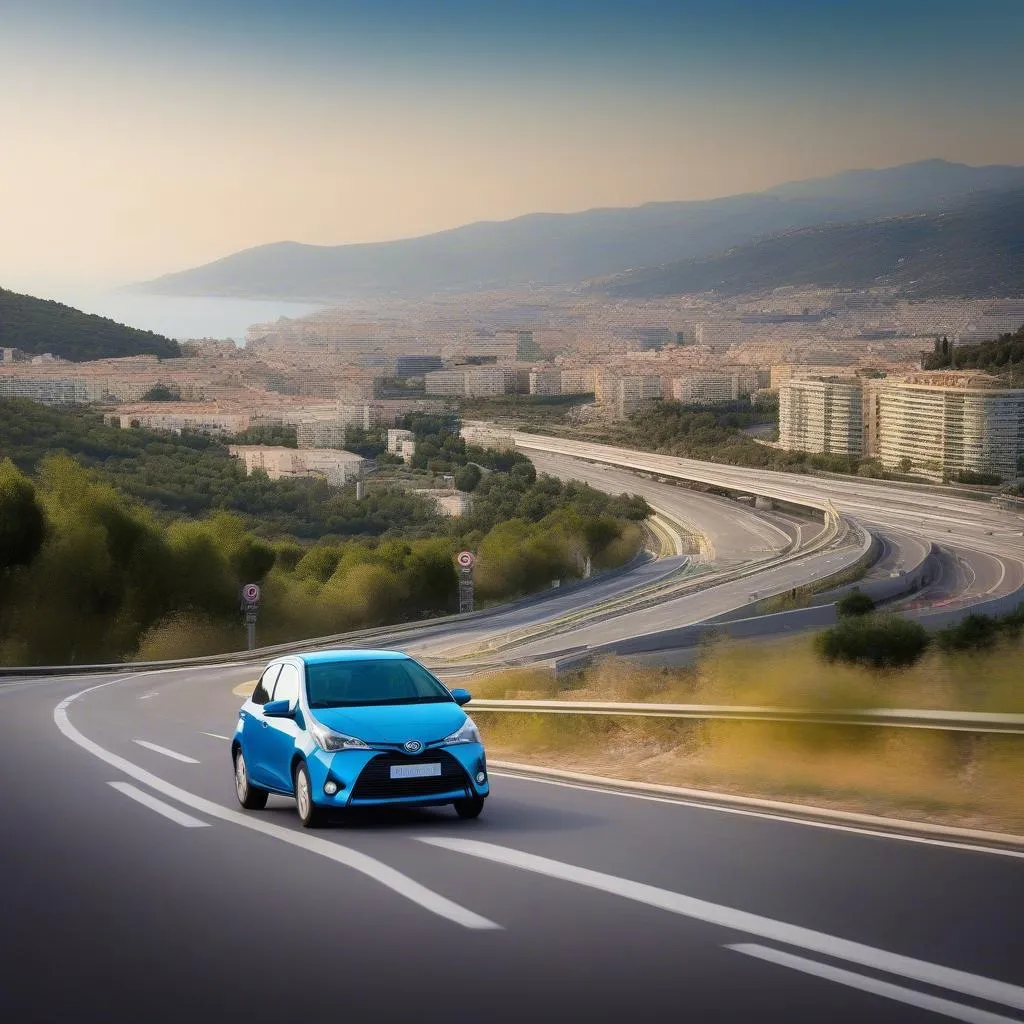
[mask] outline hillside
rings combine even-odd
[[[710,291],[731,294],[789,286],[817,286],[842,288],[895,287],[910,298],[942,296],[986,297],[1024,294],[1024,189],[982,193],[956,202],[942,211],[850,224],[820,226],[777,234],[709,258],[680,261],[633,271],[605,281],[597,287],[617,297],[639,298]]]
[[[107,318],[85,313],[67,305],[5,290],[0,287],[0,346],[20,349],[31,354],[49,353],[74,362],[148,354],[165,358],[176,357],[180,354],[177,342],[158,334],[125,326]]]
[[[924,368],[929,370],[952,369],[975,369],[1005,378],[1016,387],[1024,383],[1024,326],[1012,333],[1006,333],[993,340],[977,343],[957,345],[950,347],[936,341],[935,350],[925,358]]]
[[[971,167],[935,160],[880,170],[852,171],[830,178],[788,184],[764,192],[704,201],[652,203],[633,208],[608,208],[568,214],[537,213],[502,222],[481,222],[422,237],[380,243],[328,246],[281,242],[261,246],[137,286],[137,290],[158,294],[263,297],[320,300],[379,295],[414,295],[434,292],[574,284],[646,266],[707,257],[765,236],[795,229],[939,209],[951,200],[982,189],[1024,187],[1024,167]]]

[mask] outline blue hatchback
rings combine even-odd
[[[331,809],[386,805],[453,805],[461,818],[478,817],[490,790],[485,755],[478,729],[461,707],[471,696],[462,689],[449,690],[413,658],[394,651],[336,650],[276,659],[262,674],[251,697],[242,706],[231,746],[237,799],[245,809],[263,809],[270,793],[294,796],[301,821],[307,828],[319,824]]]

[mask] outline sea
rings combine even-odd
[[[239,346],[244,344],[247,329],[253,324],[273,322],[282,317],[295,318],[304,316],[324,307],[317,304],[273,300],[200,297],[174,297],[111,291],[83,291],[72,289],[62,289],[47,296],[86,312],[100,315],[129,326],[156,332],[180,341],[195,338],[233,339]]]

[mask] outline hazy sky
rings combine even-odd
[[[0,285],[50,294],[61,284],[122,283],[192,266],[249,246],[284,239],[330,244],[411,236],[480,219],[731,194],[853,167],[883,166],[936,156],[971,163],[1024,163],[1024,117],[1019,99],[1024,0],[675,0],[364,0],[0,0]]]

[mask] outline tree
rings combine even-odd
[[[907,456],[900,457],[898,464],[898,469],[900,473],[907,474],[913,469],[913,461]]]
[[[835,605],[839,618],[862,616],[872,613],[875,608],[875,603],[871,597],[859,590],[859,588],[855,588],[845,596]]]
[[[469,463],[455,474],[455,485],[458,490],[468,493],[474,491],[482,478],[482,472],[478,466],[472,463]]]
[[[0,464],[0,572],[16,567],[30,564],[41,550],[46,534],[46,523],[43,511],[36,499],[36,493],[33,484],[23,476],[9,459],[4,459]]]
[[[915,663],[924,653],[930,642],[929,634],[919,623],[894,616],[866,615],[841,619],[837,625],[819,634],[815,639],[815,649],[827,662],[842,661],[863,665],[877,670],[907,667]]]

